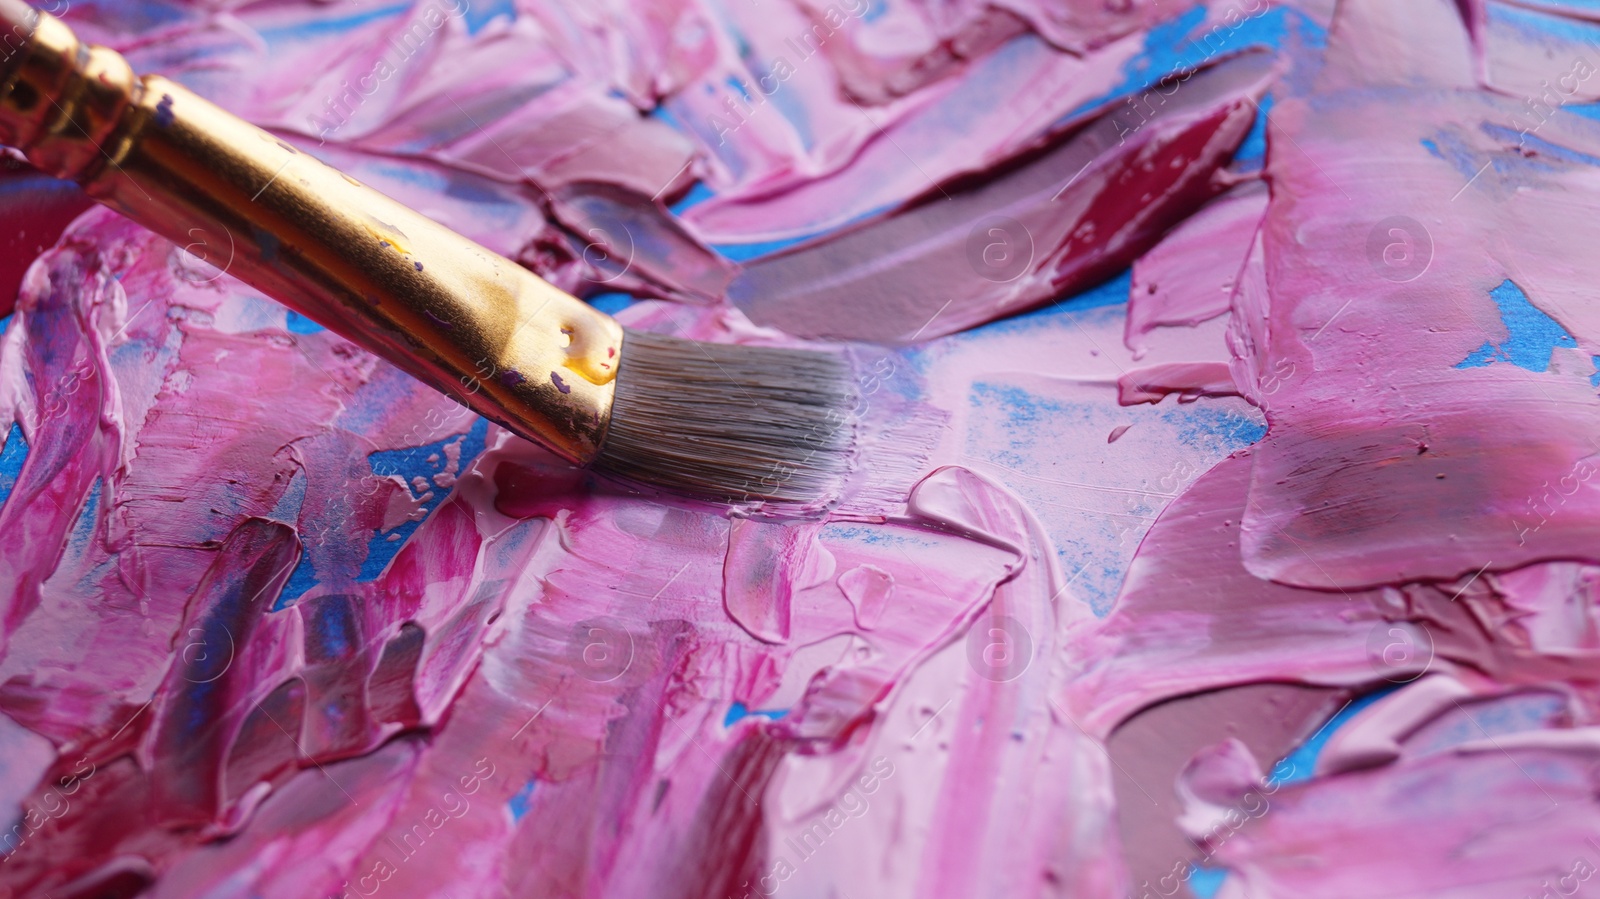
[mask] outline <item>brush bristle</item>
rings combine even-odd
[[[817,351],[713,344],[629,330],[624,341],[611,422],[595,466],[617,475],[680,493],[726,501],[758,499],[800,503],[819,501],[838,489],[847,469],[854,424],[848,416],[852,391],[849,366],[843,359]]]

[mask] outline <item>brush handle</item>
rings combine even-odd
[[[78,181],[90,196],[490,418],[581,465],[594,460],[609,423],[624,332],[617,323],[514,263],[362,184],[160,76],[137,77],[123,56],[105,47],[82,45],[62,21],[14,0],[0,0],[0,141],[12,145],[44,172]]]

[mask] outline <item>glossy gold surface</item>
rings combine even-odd
[[[370,350],[497,422],[580,464],[593,461],[608,425],[624,332],[616,322],[510,261],[358,182],[158,75],[137,79],[121,56],[104,48],[83,48],[62,22],[43,13],[13,77],[0,88],[0,140],[19,148],[42,170],[81,182],[90,195],[171,240],[205,261]]]

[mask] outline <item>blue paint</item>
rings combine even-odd
[[[1219,891],[1228,873],[1225,868],[1211,868],[1198,865],[1191,865],[1188,886],[1197,899],[1213,899]]]
[[[1046,421],[1065,423],[1087,421],[1097,410],[1093,405],[1043,398],[1013,384],[983,382],[973,383],[968,403],[974,412],[1002,418],[1007,434],[1007,441],[1013,452],[998,452],[999,461],[1011,466],[1025,465],[1037,443],[1027,435]]]
[[[4,444],[0,449],[0,509],[4,505],[14,488],[30,449],[19,424],[13,423],[10,428]]]
[[[775,63],[764,78],[758,82],[757,86],[776,110],[789,122],[802,146],[810,150],[818,144],[807,107],[801,102],[797,90],[785,90],[785,82]],[[812,56],[825,51],[820,47],[808,55],[797,57],[793,68],[805,67]],[[768,84],[775,86],[771,92],[765,91]],[[809,49],[810,42],[801,42],[805,48]],[[788,60],[780,55],[778,59]]]
[[[725,728],[729,728],[742,719],[753,716],[765,718],[769,720],[779,720],[789,713],[789,709],[769,710],[749,710],[743,703],[735,701],[730,707],[725,717],[723,724]]]
[[[486,26],[496,19],[503,16],[514,22],[517,17],[514,0],[473,0],[472,4],[468,6],[463,16],[469,34],[475,35]],[[454,5],[458,10],[461,4],[467,4],[470,0],[454,0]]]
[[[189,20],[192,13],[169,0],[42,0],[33,4],[43,11],[59,16],[71,9],[74,15],[82,14],[87,21],[113,21],[129,35],[157,31],[160,27]]]
[[[1224,20],[1206,25],[1207,9],[1197,7],[1176,18],[1152,27],[1146,34],[1142,52],[1124,65],[1124,81],[1105,96],[1088,101],[1068,113],[1063,119],[1076,117],[1111,100],[1146,90],[1171,73],[1188,70],[1216,61],[1227,55],[1251,48],[1278,49],[1283,45],[1291,27],[1295,28],[1313,49],[1325,45],[1326,30],[1299,11],[1267,5],[1266,0],[1255,0],[1262,10],[1243,16],[1236,24]]]
[[[1533,372],[1547,372],[1553,350],[1558,347],[1576,347],[1576,340],[1556,322],[1532,304],[1519,286],[1507,279],[1489,293],[1499,310],[1501,319],[1508,332],[1508,339],[1502,344],[1496,345],[1486,342],[1455,367],[1461,369],[1486,366],[1495,362],[1507,362]]]
[[[156,108],[154,120],[158,127],[167,128],[175,122],[174,99],[170,94],[163,94]]]
[[[211,697],[216,691],[215,681],[197,677],[189,677],[190,684],[181,689],[184,694],[183,701],[187,706],[187,714],[184,718],[184,728],[186,733],[199,738],[211,725],[214,711],[211,707]],[[205,634],[206,646],[210,645],[212,628],[208,626]]]
[[[277,611],[290,606],[317,583],[309,553],[303,550],[296,566],[282,590],[270,610]],[[267,516],[273,520],[293,524],[299,518],[309,480],[304,470],[296,470],[289,485]]]
[[[272,263],[277,259],[281,246],[279,238],[274,234],[259,227],[251,226],[251,233],[259,248],[262,261]]]
[[[1590,376],[1590,380],[1591,386],[1600,387],[1600,356],[1592,356],[1591,360],[1597,371]],[[3,461],[0,461],[0,472],[3,472],[4,468]]]
[[[1261,100],[1250,130],[1235,155],[1235,159],[1241,162],[1264,164],[1266,148],[1266,128],[1269,114],[1275,103],[1275,96],[1269,92]]]
[[[68,537],[68,545],[79,554],[86,552],[90,541],[94,535],[101,505],[103,482],[102,478],[96,478],[83,507],[78,516]]]
[[[646,118],[653,118],[668,126],[680,131],[685,131],[684,127],[682,123],[673,112],[664,105],[656,107],[648,113],[646,113]]]
[[[479,417],[465,437],[455,435],[423,446],[374,452],[367,457],[373,473],[380,476],[399,475],[409,484],[418,476],[430,481],[433,475],[445,469],[444,445],[461,440],[460,470],[464,471],[485,449],[488,421]],[[406,522],[387,532],[375,532],[368,545],[368,555],[357,577],[357,582],[371,582],[379,576],[426,517],[450,492],[433,487],[433,498],[421,506],[424,513],[421,520]],[[427,457],[437,455],[437,461],[429,462]]]
[[[744,262],[773,254],[809,239],[814,235],[806,235],[796,238],[740,244],[726,244],[712,245],[712,249],[727,259],[736,262]]]
[[[268,27],[257,28],[257,32],[268,44],[304,41],[318,36],[331,37],[341,36],[370,23],[399,16],[413,7],[412,0],[404,0],[399,3],[341,17],[329,16],[308,20],[298,21],[291,25],[276,28]]]
[[[748,166],[748,162],[736,154],[732,148],[727,146],[720,120],[723,116],[715,111],[705,116],[700,116],[697,111],[687,106],[682,98],[666,98],[662,107],[672,125],[705,145],[710,152],[719,157],[722,164],[729,169],[735,181],[741,180]],[[714,84],[706,83],[701,85],[703,91],[709,94],[715,94]]]
[[[1354,717],[1378,701],[1399,689],[1403,684],[1385,687],[1355,699],[1338,712],[1304,743],[1272,767],[1268,782],[1269,786],[1309,781],[1312,777],[1317,759],[1331,737]],[[1212,899],[1220,889],[1227,877],[1227,870],[1223,868],[1204,868],[1196,865],[1191,871],[1191,887],[1199,899]],[[1203,878],[1195,878],[1202,871]]]
[[[1429,153],[1437,158],[1443,159],[1444,155],[1438,146],[1437,143],[1429,139],[1421,139],[1421,145],[1430,152]]]
[[[1464,183],[1470,183],[1477,177],[1485,161],[1476,148],[1468,143],[1459,135],[1450,131],[1439,131],[1432,135],[1427,145],[1431,152],[1449,164],[1460,176]],[[1502,154],[1497,154],[1487,160],[1497,175],[1504,175],[1510,160]]]
[[[1155,25],[1146,32],[1142,52],[1124,65],[1125,80],[1117,92],[1121,93],[1148,88],[1169,73],[1191,67],[1206,57],[1197,52],[1191,36],[1205,21],[1208,12],[1204,6],[1198,6],[1175,18]]]
[[[1311,737],[1273,767],[1271,781],[1280,784],[1304,782],[1312,778],[1318,757],[1334,734],[1354,717],[1375,703],[1399,689],[1401,685],[1385,687],[1355,699],[1342,709]]]
[[[486,231],[517,231],[525,227],[526,205],[520,198],[513,199],[511,194],[487,179],[447,170],[441,167],[431,168],[395,161],[384,161],[374,158],[366,164],[364,181],[385,192],[392,192],[383,182],[391,180],[433,194],[441,193],[473,204],[475,216]],[[476,115],[484,115],[483,110],[478,110]]]
[[[736,55],[748,68],[753,57],[753,49],[748,40],[741,32],[729,31],[725,35],[734,42]],[[709,83],[706,87],[708,94],[715,94]]]
[[[1513,164],[1548,169],[1553,168],[1548,164],[1553,161],[1600,167],[1600,157],[1556,144],[1537,135],[1533,132],[1544,123],[1530,113],[1525,120],[1521,120],[1526,130],[1490,122],[1482,125],[1482,131],[1494,138],[1509,144],[1514,143],[1537,154],[1531,158],[1514,157],[1508,161]],[[1502,165],[1507,159],[1495,158],[1495,171],[1503,173],[1510,169],[1511,165]]]
[[[1307,35],[1313,47],[1326,40],[1325,30],[1299,12],[1266,5],[1265,0],[1259,0],[1264,13],[1250,16],[1231,26],[1226,21],[1202,28],[1207,11],[1200,7],[1152,29],[1147,35],[1142,53],[1125,65],[1123,84],[1103,95],[1085,102],[1058,119],[1056,125],[1082,116],[1122,97],[1138,93],[1174,72],[1189,69],[1250,47],[1276,48],[1282,44],[1291,24]],[[714,245],[712,249],[730,261],[745,262],[764,257],[838,229],[777,241]],[[1264,161],[1266,114],[1272,103],[1269,95],[1236,157],[1246,164]],[[671,208],[677,215],[712,196],[712,192],[698,184],[687,196]],[[797,120],[804,112],[783,101],[781,85],[772,97],[798,131],[803,131],[803,123]],[[747,99],[751,98],[746,85],[730,77],[727,83]],[[683,124],[669,114],[663,118],[680,129]],[[882,14],[877,1],[866,15]]]
[[[1068,297],[1064,297],[1053,304],[1019,317],[1041,316],[1051,311],[1080,312],[1090,309],[1126,305],[1131,285],[1131,267],[1099,284]]]
[[[1264,420],[1238,415],[1223,411],[1212,413],[1168,407],[1157,407],[1161,418],[1175,426],[1177,441],[1185,447],[1202,450],[1220,445],[1241,448],[1254,444],[1265,437],[1267,429]]]
[[[1514,30],[1533,40],[1547,43],[1546,38],[1555,38],[1574,42],[1582,46],[1577,50],[1600,42],[1600,27],[1575,18],[1518,8],[1502,3],[1489,3],[1487,7],[1490,30]],[[1573,59],[1568,56],[1565,69],[1558,65],[1552,66],[1549,80],[1553,88],[1557,86],[1560,77],[1571,72]]]
[[[356,628],[352,618],[353,610],[348,602],[339,597],[326,597],[312,601],[310,619],[307,623],[314,637],[313,644],[317,658],[311,661],[346,658],[353,654],[352,631]]]
[[[319,583],[315,576],[315,572],[310,553],[303,551],[295,568],[286,582],[284,588],[272,607],[273,612],[279,611],[292,605],[308,591]]]
[[[1164,404],[1117,408],[1093,401],[1072,401],[1034,393],[1002,374],[994,380],[973,383],[968,396],[970,426],[964,456],[1010,470],[997,473],[1041,519],[1075,594],[1101,618],[1111,612],[1137,545],[1171,497],[1229,453],[1260,441],[1266,429],[1259,415],[1227,404]],[[1124,424],[1155,427],[1187,451],[1176,454],[1171,467],[1136,483],[1127,483],[1114,501],[1084,501],[1070,484],[1094,479],[1088,472],[1070,476],[1049,449],[1071,432],[1105,432]],[[1033,328],[1074,329],[1088,321],[1097,331],[1109,331],[1107,321],[1120,321],[1121,308],[1104,307],[1031,318]],[[997,329],[989,326],[955,338],[964,342],[982,339],[984,335],[1025,326],[1009,321]]]
[[[1541,0],[1542,4],[1560,11],[1579,11],[1600,12],[1600,0]]]
[[[386,376],[375,377],[360,388],[360,395],[364,402],[346,404],[338,419],[337,426],[351,433],[369,433],[374,430],[388,427],[389,411],[397,405],[412,402],[416,391],[416,382],[410,378],[391,373]]]
[[[869,528],[857,525],[838,523],[825,524],[822,533],[827,541],[847,541],[863,546],[898,547],[903,549],[916,548],[924,549],[937,546],[935,541],[915,538],[905,534],[894,533],[878,528]]]
[[[287,328],[291,333],[300,334],[313,334],[327,330],[314,321],[290,309],[287,313]]]
[[[1564,726],[1559,723],[1566,710],[1566,701],[1562,696],[1524,694],[1486,702],[1476,702],[1460,708],[1461,714],[1431,727],[1425,738],[1407,746],[1417,754],[1429,754],[1447,751],[1460,745],[1515,734]]]
[[[589,297],[587,301],[592,307],[609,315],[615,315],[634,303],[634,298],[626,293],[610,292]]]
[[[507,805],[514,822],[519,822],[529,810],[530,800],[537,783],[537,779],[530,779],[521,789],[508,800]]]
[[[497,190],[498,186],[481,179],[451,172],[437,172],[442,181],[442,190],[448,196],[475,204],[484,204],[502,207],[513,207],[504,194]],[[508,106],[501,117],[508,115],[522,105],[523,97],[516,97],[517,102]],[[497,116],[485,116],[485,120],[491,120]],[[431,141],[425,148],[432,149]],[[479,114],[483,115],[484,111],[479,108]]]
[[[1116,276],[1078,293],[1063,297],[1044,306],[984,325],[966,332],[969,337],[980,337],[1036,328],[1058,319],[1064,324],[1084,311],[1126,305],[1131,285],[1131,269],[1126,269]]]
[[[1600,103],[1569,103],[1562,107],[1562,112],[1569,112],[1591,120],[1600,120]]]

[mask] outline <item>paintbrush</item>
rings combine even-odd
[[[721,501],[820,502],[834,494],[847,467],[854,427],[846,413],[852,393],[849,368],[842,358],[822,351],[724,345],[633,331],[513,262],[345,175],[159,75],[136,76],[126,59],[108,48],[83,45],[63,21],[16,0],[0,0],[0,138],[44,172],[80,183],[89,196],[185,248],[203,247],[229,274],[390,362],[491,420],[577,464],[669,491]]]

